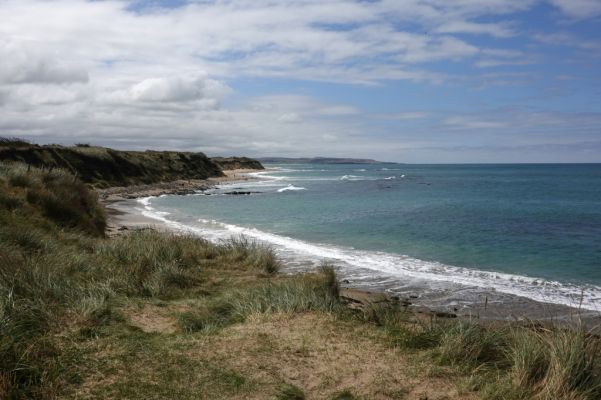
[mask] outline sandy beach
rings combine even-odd
[[[220,183],[242,181],[253,179],[248,173],[263,171],[252,169],[223,170],[225,176],[200,180],[181,180],[144,185],[137,185],[121,187],[113,187],[105,189],[97,189],[96,191],[102,204],[104,205],[108,215],[107,236],[111,236],[128,230],[144,228],[150,228],[158,230],[165,230],[169,229],[164,223],[132,211],[132,206],[124,206],[124,202],[139,198],[166,195],[186,195],[209,189]]]

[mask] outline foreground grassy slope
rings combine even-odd
[[[76,175],[83,181],[98,187],[121,186],[171,181],[183,179],[205,179],[211,177],[218,177],[223,175],[222,169],[244,168],[263,169],[258,161],[242,157],[234,157],[223,159],[219,162],[214,162],[202,153],[162,151],[146,151],[142,152],[130,151],[121,151],[100,147],[93,147],[85,145],[70,147],[55,145],[40,146],[17,140],[0,139],[0,161],[13,161],[26,163],[37,167],[65,169]]]
[[[80,181],[64,170],[44,171],[24,166],[0,164],[0,399],[58,398],[173,399],[464,399],[598,399],[601,395],[601,365],[597,338],[579,329],[567,330],[552,327],[508,325],[486,326],[467,321],[423,320],[391,304],[378,303],[353,313],[339,300],[337,279],[331,266],[304,276],[284,276],[277,273],[280,265],[271,250],[240,238],[216,246],[199,238],[141,230],[110,239],[104,238],[105,215],[93,196]]]

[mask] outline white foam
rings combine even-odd
[[[373,251],[365,251],[322,244],[315,244],[288,237],[265,232],[252,228],[248,228],[206,219],[199,219],[203,226],[193,226],[170,220],[162,213],[156,211],[150,204],[150,197],[137,200],[145,207],[141,210],[143,215],[162,221],[172,228],[181,231],[200,235],[210,240],[217,241],[225,239],[233,235],[242,235],[271,244],[280,253],[292,254],[296,257],[317,261],[325,259],[339,263],[345,268],[352,270],[370,270],[401,281],[412,279],[424,281],[458,284],[470,287],[493,289],[499,292],[529,298],[536,301],[573,306],[581,306],[584,310],[601,311],[601,287],[593,285],[582,286],[562,283],[540,278],[451,266],[441,263],[422,260],[403,255]],[[368,273],[364,278],[370,278]]]
[[[297,187],[291,184],[288,186],[277,190],[277,192],[293,191],[307,190],[303,187]]]
[[[267,178],[271,180],[284,180],[290,178],[286,176],[279,176],[269,175],[270,171],[261,171],[259,172],[254,172],[248,173],[248,175],[254,177]],[[285,172],[285,170],[281,170],[283,171],[278,171],[281,172]]]
[[[396,179],[396,176],[391,176],[384,178],[384,180],[391,180]]]
[[[150,205],[150,201],[153,197],[151,195],[150,197],[146,197],[137,199],[137,203],[138,202],[145,206],[145,207],[149,207]]]

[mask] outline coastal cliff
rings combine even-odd
[[[57,168],[64,169],[72,173],[84,182],[99,188],[156,183],[194,179],[198,180],[224,176],[223,170],[237,168],[264,169],[259,162],[245,157],[235,157],[212,160],[202,152],[152,151],[123,151],[102,147],[83,145],[68,147],[57,145],[37,145],[18,140],[0,139],[0,161],[22,162],[35,167],[52,169]]]
[[[243,169],[255,169],[259,170],[264,169],[263,165],[257,160],[246,157],[214,157],[210,160],[218,165],[224,171],[228,170]]]

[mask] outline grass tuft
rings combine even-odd
[[[305,400],[306,396],[302,390],[296,386],[291,384],[283,384],[278,390],[276,394],[276,399],[281,400]]]
[[[508,345],[506,332],[502,329],[489,329],[476,323],[461,321],[447,328],[440,338],[440,361],[452,364],[461,364],[473,367],[477,367],[483,364],[503,364],[506,360],[505,354]]]
[[[325,280],[325,286],[330,296],[335,297],[333,298],[338,298],[340,294],[340,288],[336,273],[334,266],[325,263],[320,266],[320,273],[324,276]]]
[[[334,394],[330,399],[333,400],[355,400],[358,398],[354,396],[350,390],[344,390]]]
[[[264,272],[270,275],[277,273],[280,269],[281,265],[272,248],[259,242],[251,240],[243,236],[233,237],[223,242],[220,247],[220,255],[233,262],[243,262],[247,266]]]
[[[341,308],[338,298],[334,298],[329,292],[327,276],[320,275],[294,277],[278,283],[267,283],[258,287],[241,290],[232,289],[227,291],[221,296],[192,312],[181,313],[178,321],[181,329],[187,333],[201,331],[208,333],[213,333],[226,326],[246,320],[249,316],[274,313],[287,314],[310,311],[317,311],[331,313],[338,312]]]
[[[548,368],[544,377],[540,382],[540,398],[570,399],[574,398],[587,399],[601,399],[601,358],[599,354],[599,342],[586,334],[582,328],[575,330],[563,330],[545,338],[548,358]]]

